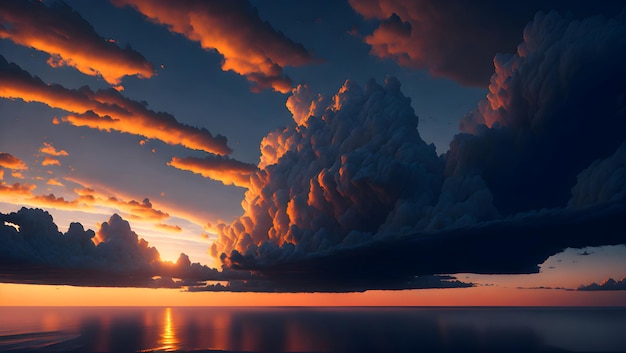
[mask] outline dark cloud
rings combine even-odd
[[[598,291],[621,290],[626,290],[626,278],[616,281],[612,278],[610,278],[599,284],[595,283],[595,282],[588,285],[582,285],[576,290],[581,291]]]
[[[9,39],[17,44],[33,48],[47,53],[51,56],[47,63],[52,67],[65,66],[72,66],[84,74],[101,76],[105,80],[111,84],[118,85],[124,76],[134,75],[147,78],[151,77],[155,71],[152,65],[139,53],[128,47],[123,49],[112,41],[106,39],[97,34],[93,27],[76,12],[66,4],[60,1],[46,2],[30,0],[24,1],[0,1],[0,37]]]
[[[148,2],[133,0],[114,0],[113,3],[119,6],[130,5],[155,22],[166,25],[170,31],[184,35],[187,39],[198,42],[204,49],[215,50],[224,57],[222,67],[223,71],[232,71],[245,76],[252,85],[253,92],[269,88],[287,94],[292,88],[291,78],[283,74],[283,66],[299,66],[311,63],[313,59],[310,53],[300,44],[293,42],[282,33],[277,31],[267,22],[260,18],[256,9],[246,0],[229,1],[211,0],[204,1],[196,0],[157,0]]]
[[[626,25],[621,20],[598,17],[572,21],[554,14],[539,14],[527,28],[517,54],[497,57],[489,96],[465,122],[467,127],[480,116],[483,121],[454,139],[449,153],[441,157],[419,137],[416,117],[397,80],[389,77],[383,86],[369,81],[364,89],[349,81],[332,98],[314,94],[304,86],[297,87],[287,102],[296,122],[282,130],[270,133],[261,143],[261,159],[242,204],[245,213],[230,224],[218,224],[218,239],[210,249],[228,268],[254,271],[268,281],[326,284],[351,283],[391,283],[408,286],[418,276],[461,273],[502,274],[535,273],[547,258],[566,249],[626,243],[626,203],[621,192],[623,188],[623,144],[626,139],[626,70],[622,64],[626,59]],[[604,57],[602,64],[592,65]]]
[[[626,22],[622,19],[608,19],[597,17],[571,21],[551,13],[537,15],[524,31],[524,39],[515,55],[500,55],[495,58],[496,71],[492,77],[487,98],[478,104],[478,108],[462,120],[461,127],[466,133],[456,135],[447,154],[447,175],[465,175],[475,173],[481,175],[492,193],[496,207],[504,214],[535,209],[565,206],[570,198],[570,190],[575,184],[579,173],[597,159],[609,157],[626,139],[626,68],[623,64],[626,60]],[[574,204],[586,203],[585,189],[576,192]]]
[[[496,0],[465,1],[461,0],[446,1],[406,0],[349,0],[352,7],[367,19],[376,19],[381,20],[379,27],[371,34],[365,37],[365,42],[372,46],[371,53],[382,58],[391,58],[404,66],[428,70],[432,75],[451,78],[465,85],[486,86],[493,71],[492,60],[495,54],[513,51],[522,38],[522,29],[530,21],[537,11],[555,9],[577,16],[586,16],[603,13],[612,14],[621,9],[623,3],[611,0],[604,0],[589,2],[558,0],[541,1],[537,0],[503,3]]]
[[[85,126],[104,131],[117,131],[160,140],[166,143],[223,155],[233,152],[228,146],[226,137],[212,134],[207,129],[194,127],[181,123],[173,116],[167,113],[150,111],[144,104],[125,97],[115,89],[107,89],[94,92],[88,87],[84,86],[77,90],[69,89],[56,84],[52,85],[47,84],[40,79],[23,70],[16,64],[7,62],[5,58],[0,55],[0,97],[12,99],[21,99],[27,102],[40,102],[54,108],[59,108],[72,113],[75,113],[61,119],[76,126]]]
[[[131,230],[129,223],[117,215],[113,215],[107,222],[103,222],[97,233],[90,230],[85,230],[80,223],[72,223],[66,233],[60,233],[50,214],[40,209],[29,209],[23,208],[17,212],[0,215],[0,281],[8,283],[59,284],[87,286],[158,287],[179,287],[190,285],[203,285],[206,280],[223,280],[223,273],[199,264],[190,262],[187,255],[182,254],[176,263],[161,261],[159,252]],[[19,230],[8,224],[18,225]],[[157,280],[154,276],[162,276]]]
[[[400,279],[396,278],[377,278],[373,277],[363,278],[335,278],[331,274],[319,278],[311,277],[312,273],[302,273],[298,276],[293,275],[277,277],[265,275],[256,278],[230,281],[225,285],[219,283],[202,286],[189,287],[187,291],[196,292],[204,291],[217,292],[272,292],[295,293],[301,292],[322,293],[363,292],[369,290],[393,290],[447,288],[463,288],[474,287],[472,283],[461,282],[452,276],[417,276]]]

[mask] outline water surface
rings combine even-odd
[[[311,308],[189,307],[0,307],[0,351],[88,351],[92,352],[167,351],[286,352],[564,352],[626,352],[626,308],[425,308],[421,307],[379,308]]]

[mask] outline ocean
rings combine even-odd
[[[166,351],[187,352],[193,351],[208,352],[626,352],[626,308],[516,307],[0,307],[0,351],[25,352],[162,352]]]

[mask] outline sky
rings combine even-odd
[[[0,305],[626,305],[626,67],[626,12],[621,1],[600,0],[589,3],[553,0],[511,4],[492,0],[439,2],[394,0],[340,1],[171,0],[23,1],[0,3]]]

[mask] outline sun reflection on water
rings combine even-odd
[[[158,350],[167,351],[174,351],[180,349],[180,341],[176,335],[176,331],[173,325],[172,315],[171,313],[172,311],[170,307],[165,308],[165,312],[163,328],[163,333],[161,334],[160,341],[161,346]]]

